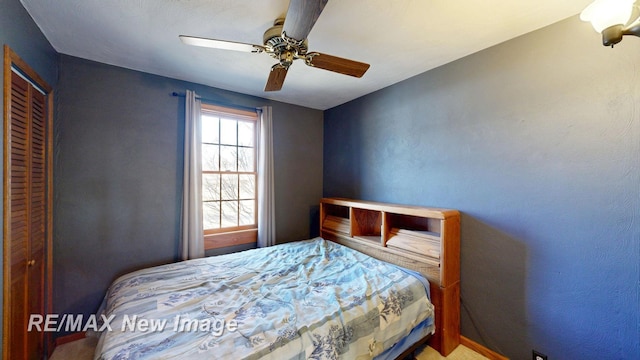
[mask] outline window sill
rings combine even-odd
[[[257,239],[257,229],[247,229],[249,230],[244,230],[213,234],[204,234],[204,244],[205,250],[217,249],[232,246],[246,244],[256,243]]]

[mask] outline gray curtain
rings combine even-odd
[[[204,243],[202,205],[202,180],[201,171],[202,167],[201,152],[201,103],[194,91],[186,90],[185,113],[184,161],[183,182],[182,212],[181,223],[181,256],[183,260],[198,258],[204,257]]]
[[[275,245],[276,241],[275,220],[274,170],[273,165],[272,115],[272,110],[270,106],[266,106],[261,108],[259,124],[260,130],[259,137],[258,191],[258,236],[257,243],[258,247],[265,247]]]

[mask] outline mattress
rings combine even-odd
[[[120,277],[108,289],[99,313],[108,321],[109,326],[100,333],[94,359],[372,359],[379,355],[389,355],[396,343],[404,344],[408,335],[418,338],[433,332],[433,307],[428,298],[428,284],[415,273],[376,259],[335,243],[318,238],[225,255],[186,261],[144,269]]]

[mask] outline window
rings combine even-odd
[[[257,114],[253,112],[225,108],[202,104],[202,178],[203,224],[205,239],[205,249],[210,249],[256,242],[257,236],[257,141],[258,127]]]

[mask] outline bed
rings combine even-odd
[[[98,314],[108,319],[109,328],[100,333],[94,359],[393,359],[404,356],[429,339],[438,347],[446,327],[442,322],[442,294],[439,287],[424,280],[434,272],[413,266],[417,262],[409,255],[392,248],[383,261],[362,252],[371,244],[349,243],[353,238],[337,236],[326,229],[320,234],[333,240],[318,238],[237,253],[187,261],[140,270],[120,277],[110,286]],[[386,248],[371,246],[374,252]],[[429,297],[435,288],[435,297]]]

